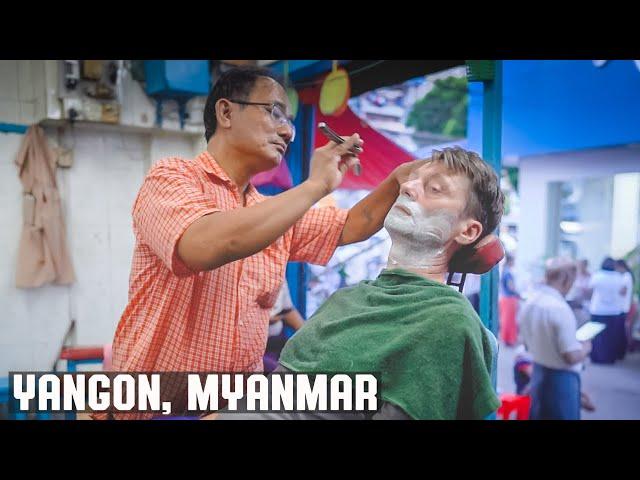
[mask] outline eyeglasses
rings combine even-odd
[[[262,106],[269,112],[273,120],[277,126],[283,125],[287,125],[290,129],[292,133],[291,136],[290,143],[294,141],[295,137],[296,131],[295,127],[291,119],[288,118],[282,109],[279,105],[275,103],[271,103],[249,102],[245,101],[228,99],[230,102],[243,105],[247,105]]]

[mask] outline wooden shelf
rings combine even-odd
[[[203,136],[204,131],[196,131],[166,129],[155,127],[145,127],[132,125],[114,124],[83,120],[74,121],[73,123],[66,119],[44,119],[38,123],[44,128],[50,127],[55,128],[67,128],[71,127],[83,129],[91,129],[105,131],[123,133],[137,133],[157,135],[178,135],[188,137],[198,137]]]

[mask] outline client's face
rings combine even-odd
[[[443,164],[430,162],[413,172],[409,179],[400,186],[400,195],[386,217],[384,225],[393,239],[399,237],[423,248],[442,248],[464,229],[464,222],[463,213],[467,203],[470,181],[464,174],[456,174],[449,171]]]

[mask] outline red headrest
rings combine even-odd
[[[486,273],[503,259],[505,255],[504,247],[496,235],[490,234],[483,239],[472,248],[465,248],[458,251],[451,260],[449,264],[449,272],[481,274]]]

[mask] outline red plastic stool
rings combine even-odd
[[[526,396],[511,394],[500,394],[501,405],[496,412],[497,419],[510,420],[513,413],[515,412],[516,416],[516,420],[528,420],[529,416],[531,400],[531,396]]]
[[[60,359],[67,360],[67,372],[76,372],[77,370],[76,366],[80,364],[99,363],[103,363],[104,353],[104,346],[97,346],[93,347],[65,347],[60,354]]]
[[[67,361],[67,372],[77,372],[77,365],[82,364],[96,364],[103,363],[105,352],[105,346],[89,346],[87,347],[65,347],[60,354],[60,359]],[[65,412],[65,419],[70,420],[76,420],[76,412]]]

